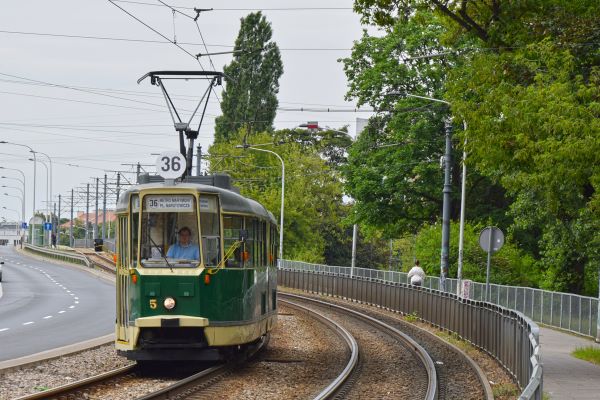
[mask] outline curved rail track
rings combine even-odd
[[[409,336],[394,327],[368,315],[362,312],[330,303],[308,297],[292,294],[280,292],[278,297],[307,303],[311,303],[320,307],[329,309],[339,314],[346,315],[364,322],[380,331],[384,332],[389,336],[398,342],[416,358],[419,360],[426,373],[426,380],[427,382],[423,398],[427,400],[436,400],[438,391],[436,370],[434,362],[425,349]],[[352,393],[354,382],[360,379],[360,375],[364,373],[364,366],[358,365],[353,370],[337,388],[335,392],[323,398],[342,398],[347,396]]]
[[[323,301],[310,297],[306,297],[307,301],[319,302],[326,306],[340,304],[345,308],[362,313],[366,313],[379,321],[396,328],[407,334],[424,348],[434,361],[437,377],[437,399],[442,400],[456,398],[464,398],[494,400],[493,392],[487,377],[479,365],[461,349],[431,332],[401,319],[396,315],[391,315],[383,309],[360,303],[352,303],[339,299],[330,299]],[[286,293],[279,292],[280,296],[286,296]]]

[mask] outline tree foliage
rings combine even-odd
[[[278,104],[277,95],[279,88],[279,79],[283,73],[283,67],[278,46],[272,40],[272,27],[260,11],[251,14],[241,19],[241,26],[235,43],[233,61],[224,68],[226,86],[221,103],[222,115],[215,119],[215,142],[226,141],[235,136],[241,127],[247,127],[248,132],[259,132],[272,129],[272,125],[275,117]]]
[[[382,33],[375,38],[366,34],[354,47],[352,57],[343,61],[350,84],[349,96],[378,108],[393,111],[372,121],[371,127],[350,151],[350,193],[359,195],[358,215],[367,214],[366,222],[385,229],[385,220],[403,221],[398,230],[414,229],[409,216],[425,222],[435,206],[423,200],[422,216],[399,208],[403,203],[392,197],[394,189],[405,201],[420,190],[428,192],[427,180],[415,181],[421,175],[397,165],[398,176],[387,192],[380,182],[371,198],[363,196],[378,174],[390,172],[376,166],[382,162],[392,163],[394,159],[417,161],[423,157],[399,148],[396,157],[382,158],[370,151],[361,163],[354,155],[370,135],[387,142],[391,133],[395,141],[418,128],[429,117],[431,131],[439,120],[432,116],[405,117],[408,121],[391,129],[401,110],[416,103],[394,103],[386,95],[395,90],[446,99],[456,123],[466,122],[468,129],[458,133],[457,147],[468,137],[469,182],[476,184],[466,199],[482,196],[476,204],[469,204],[467,216],[473,222],[488,221],[507,228],[516,245],[536,260],[529,268],[541,268],[540,285],[547,288],[592,293],[598,288],[594,280],[600,260],[600,202],[599,198],[600,170],[600,30],[597,19],[600,5],[596,0],[453,1],[441,0],[355,0],[355,10],[361,13],[363,22],[378,26]],[[519,270],[519,264],[514,259],[511,268]],[[427,58],[413,58],[427,54],[439,55]],[[386,129],[376,129],[384,120]],[[370,182],[366,178],[368,170],[372,175]],[[387,214],[381,204],[390,206]],[[454,163],[453,178],[458,169]]]

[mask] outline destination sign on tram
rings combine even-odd
[[[145,210],[151,212],[193,212],[193,197],[188,195],[184,196],[160,195],[150,195],[145,197]]]

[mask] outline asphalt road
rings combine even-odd
[[[106,335],[114,332],[115,310],[115,285],[73,266],[45,262],[19,253],[11,246],[0,246],[0,260],[4,261],[2,287],[3,295],[0,299],[0,361],[12,359]]]

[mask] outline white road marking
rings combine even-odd
[[[27,325],[34,324],[34,322],[33,321],[29,321],[29,322],[24,323],[21,325]]]
[[[64,312],[66,311],[62,310],[58,312],[59,314],[66,313]]]
[[[74,307],[76,306],[72,305],[68,307],[71,309],[76,308]]]
[[[70,293],[71,296],[75,296],[75,294],[74,293]]]
[[[54,316],[51,315],[43,317],[43,319],[48,319],[53,317]]]
[[[79,301],[75,301],[74,304],[79,304]]]
[[[79,300],[79,298],[78,297],[74,297],[75,300]]]
[[[2,328],[1,330],[0,328],[0,332],[2,332],[11,329],[9,328]]]

